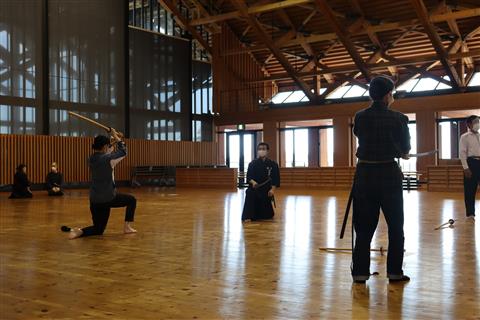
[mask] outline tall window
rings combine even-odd
[[[51,134],[77,136],[92,135],[102,131],[89,124],[67,116],[67,111],[74,111],[98,120],[122,131],[124,130],[124,110],[125,106],[123,90],[124,66],[124,27],[123,11],[117,0],[94,1],[84,0],[71,1],[55,0],[48,0],[49,40],[49,87],[50,109],[49,113]]]
[[[417,157],[413,157],[408,160],[400,159],[400,166],[404,172],[412,172],[416,171],[417,165]],[[416,123],[412,122],[408,124],[408,125],[411,138],[411,148],[410,153],[417,153],[417,144]]]
[[[159,4],[157,0],[129,0],[129,25],[153,31],[167,35],[179,37],[183,36],[184,32],[180,26],[176,22],[174,16]],[[198,45],[197,40],[193,40],[192,49],[192,59],[199,60],[208,61],[208,56],[204,48]],[[189,9],[180,1],[177,2],[177,10],[186,18],[190,20],[195,12],[193,12]],[[196,30],[208,43],[210,40],[210,33],[202,26],[196,26]]]
[[[334,145],[334,128],[326,128],[324,129],[319,129],[319,163],[320,167],[331,167],[335,164],[333,163]]]
[[[130,45],[130,118],[131,128],[130,133],[133,138],[160,140],[187,140],[190,129],[189,118],[190,110],[188,102],[189,86],[190,77],[188,71],[188,64],[184,62],[189,60],[188,51],[189,41],[134,29],[129,29]]]
[[[286,155],[285,163],[286,167],[308,167],[309,140],[308,129],[285,129],[285,157]]]
[[[212,126],[213,128],[213,118],[212,114],[213,102],[213,88],[211,67],[210,63],[199,61],[193,61],[192,68],[192,107],[191,111],[192,115],[192,141],[212,141],[213,137]]]
[[[0,134],[35,134],[37,129],[36,123],[40,114],[37,103],[37,92],[38,80],[36,76],[40,58],[40,25],[41,21],[38,13],[40,9],[40,1],[30,0],[20,0],[16,1],[0,1],[0,97],[9,98],[8,102],[0,101]]]

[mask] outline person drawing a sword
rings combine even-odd
[[[113,139],[113,141],[108,137],[103,135],[99,135],[95,137],[92,147],[94,152],[89,159],[89,165],[92,179],[90,187],[90,209],[92,217],[93,225],[85,228],[70,228],[66,226],[61,227],[62,231],[69,232],[69,238],[73,239],[77,238],[103,234],[108,222],[111,208],[126,207],[124,230],[125,234],[136,233],[136,230],[132,227],[136,206],[136,198],[131,195],[127,194],[118,193],[114,181],[114,168],[127,154],[126,144],[122,141],[121,134],[111,127],[109,132]],[[116,143],[116,150],[113,149]]]
[[[404,255],[404,216],[402,183],[403,177],[401,170],[396,162],[395,158],[409,159],[408,155],[411,148],[408,124],[408,117],[401,113],[390,109],[394,100],[393,96],[394,84],[387,76],[377,76],[370,82],[369,93],[372,102],[370,107],[357,113],[354,122],[354,133],[358,138],[358,147],[356,155],[358,159],[353,188],[353,223],[356,236],[353,257],[352,275],[354,283],[363,283],[370,278],[370,244],[378,223],[380,208],[383,212],[388,226],[388,235],[389,241],[387,263],[387,276],[390,282],[402,282],[411,280],[408,276],[404,275],[402,267]]]
[[[247,179],[249,186],[246,191],[246,196],[242,216],[242,221],[249,220],[253,221],[260,220],[272,219],[274,215],[274,210],[272,204],[276,188],[280,187],[280,177],[278,164],[274,161],[268,158],[269,144],[262,142],[257,145],[257,159],[255,159],[249,164],[247,172]]]

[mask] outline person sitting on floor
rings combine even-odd
[[[27,168],[25,164],[20,164],[17,168],[14,177],[14,181],[12,193],[9,198],[11,199],[22,198],[31,198],[34,196],[33,195],[30,189],[30,183],[27,176],[26,171],[27,173]]]
[[[47,174],[46,178],[46,182],[48,194],[50,196],[63,196],[64,194],[61,187],[63,182],[63,177],[61,173],[58,170],[57,164],[54,162],[51,166],[51,171]]]

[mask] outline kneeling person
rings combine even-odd
[[[47,174],[46,179],[46,184],[49,197],[50,196],[63,196],[64,194],[61,187],[63,183],[63,177],[61,173],[58,170],[57,164],[54,162],[51,167],[51,171]]]
[[[268,158],[269,145],[263,142],[257,145],[258,158],[254,160],[249,164],[247,174],[247,179],[249,186],[246,191],[246,195],[242,218],[242,222],[249,219],[252,220],[272,219],[274,215],[274,211],[272,206],[272,202],[276,188],[280,186],[280,177],[278,164],[274,161]]]
[[[93,225],[85,228],[75,228],[71,229],[65,226],[62,227],[62,231],[70,231],[70,239],[95,235],[102,235],[107,225],[111,208],[126,207],[124,233],[134,233],[137,231],[131,227],[131,223],[134,219],[136,204],[136,199],[131,195],[118,193],[114,181],[114,167],[126,156],[127,152],[126,145],[121,139],[116,131],[112,128],[112,135],[115,140],[118,149],[114,152],[110,140],[107,136],[100,135],[96,137],[92,146],[94,153],[89,159],[89,164],[92,180],[90,188],[90,208],[92,217]]]
[[[27,175],[27,166],[21,163],[17,168],[14,177],[13,189],[9,199],[32,198],[33,195],[30,189],[30,182]]]

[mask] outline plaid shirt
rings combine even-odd
[[[358,112],[355,117],[354,128],[354,133],[358,138],[359,143],[356,155],[360,160],[375,161],[385,161],[400,157],[404,154],[408,154],[411,148],[410,143],[410,137],[408,125],[408,117],[399,112],[391,110],[382,101],[374,101],[369,108],[363,110]]]

